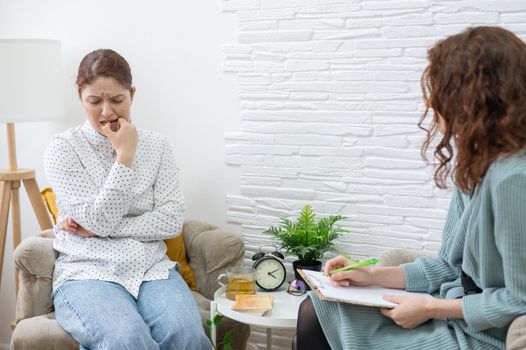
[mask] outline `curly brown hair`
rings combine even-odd
[[[526,144],[526,44],[513,33],[500,27],[473,27],[438,42],[428,52],[429,64],[424,72],[421,82],[427,107],[420,120],[418,126],[426,132],[426,139],[422,146],[422,155],[426,160],[426,153],[439,130],[443,135],[434,150],[434,155],[439,161],[434,177],[436,183],[439,188],[446,188],[446,180],[450,175],[457,186],[465,193],[472,194],[483,179],[491,163],[501,156],[508,156],[523,149]],[[423,126],[431,108],[434,112],[429,127]],[[454,168],[451,163],[456,156]]]

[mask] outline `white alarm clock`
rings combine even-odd
[[[273,245],[274,250],[268,252],[262,251],[265,246],[261,246],[251,259],[254,260],[253,268],[255,269],[255,276],[256,284],[262,289],[266,291],[273,291],[279,288],[284,282],[286,278],[286,269],[282,262],[284,258],[283,254],[278,251]]]

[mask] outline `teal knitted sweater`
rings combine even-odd
[[[526,314],[526,157],[522,152],[511,157],[498,160],[491,165],[482,183],[470,198],[457,190],[453,196],[443,234],[443,243],[437,257],[433,259],[420,259],[415,262],[402,266],[405,273],[407,290],[433,293],[442,298],[453,298],[462,297],[462,309],[465,321],[452,321],[467,334],[488,343],[503,347],[508,326],[518,315]],[[464,296],[460,281],[461,268],[471,277],[477,286],[483,289],[483,293]]]

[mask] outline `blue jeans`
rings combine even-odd
[[[173,267],[170,271],[168,279],[143,282],[137,300],[124,288],[117,283],[95,280],[72,280],[64,282],[52,293],[57,322],[80,344],[80,349],[105,349],[109,350],[128,349],[155,350],[164,349],[211,350],[211,344],[204,332],[196,303],[189,289],[177,270]]]

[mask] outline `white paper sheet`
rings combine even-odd
[[[432,297],[429,294],[409,292],[403,290],[379,287],[375,286],[359,287],[356,286],[342,287],[333,286],[327,277],[321,272],[305,270],[301,271],[307,276],[308,282],[312,289],[316,288],[321,295],[330,300],[344,302],[361,305],[388,308],[394,308],[396,304],[383,299],[383,295],[420,295],[428,297]]]

